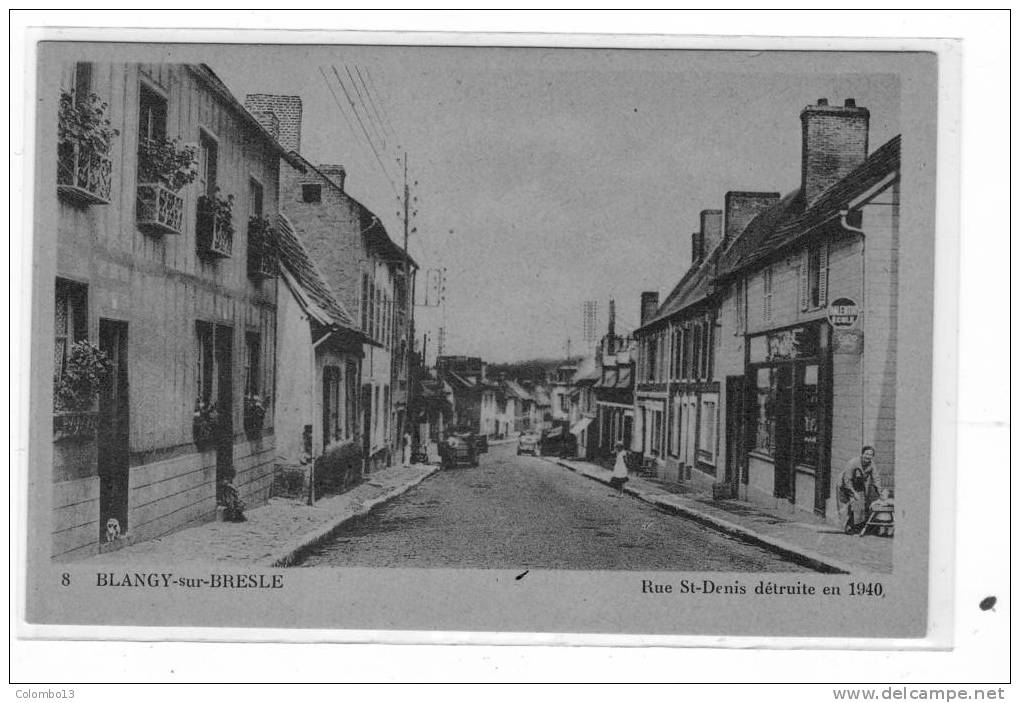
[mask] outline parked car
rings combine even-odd
[[[466,466],[475,467],[479,465],[477,453],[473,434],[452,434],[447,440],[440,444],[440,451],[443,468],[455,468],[459,466]]]
[[[521,433],[518,440],[517,452],[517,456],[528,453],[534,456],[541,456],[540,439],[540,435],[532,432]]]
[[[565,425],[557,425],[548,429],[542,433],[540,443],[540,449],[542,454],[548,456],[570,457],[574,455],[576,449],[574,436],[569,432],[569,428]]]

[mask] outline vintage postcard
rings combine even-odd
[[[216,628],[352,631],[828,638],[831,644],[873,638],[924,642],[929,630],[933,318],[940,55],[934,50],[891,50],[891,44],[793,51],[730,43],[459,45],[450,42],[263,44],[127,42],[41,40],[35,56],[30,450],[21,485],[27,498],[24,623],[30,636],[46,636],[46,626],[188,627],[198,638],[215,638]]]

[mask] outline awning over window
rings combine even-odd
[[[570,434],[578,435],[585,430],[592,420],[592,418],[585,417],[581,419],[573,425],[570,429]]]

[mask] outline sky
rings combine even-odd
[[[871,151],[899,133],[900,87],[895,63],[905,58],[891,54],[588,49],[412,47],[220,47],[207,61],[239,98],[253,91],[301,96],[304,109],[301,153],[314,163],[344,163],[348,192],[379,215],[394,241],[403,242],[397,193],[403,186],[398,155],[406,149],[416,214],[409,249],[423,270],[446,268],[446,306],[416,308],[418,345],[428,333],[429,357],[434,355],[440,325],[445,328],[444,353],[475,355],[492,362],[560,356],[585,352],[581,311],[585,300],[597,300],[599,333],[605,330],[609,299],[616,299],[618,332],[637,326],[640,291],[655,290],[665,297],[690,262],[690,234],[697,229],[700,210],[721,207],[726,190],[790,191],[800,185],[800,109],[824,96],[834,105],[851,96],[871,111]],[[332,71],[338,71],[380,156],[375,157]],[[345,110],[341,112],[326,79]]]

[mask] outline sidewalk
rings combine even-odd
[[[273,497],[267,504],[248,510],[245,522],[210,522],[184,529],[166,536],[95,556],[89,562],[94,564],[157,563],[165,564],[198,563],[212,563],[266,567],[286,566],[297,562],[306,550],[330,536],[348,520],[368,513],[372,508],[405,492],[437,471],[437,466],[417,464],[408,467],[394,466],[369,475],[364,483],[343,494],[320,500],[312,507],[299,500]]]
[[[794,515],[784,514],[737,500],[713,500],[710,493],[686,493],[681,495],[671,492],[658,482],[631,474],[623,489],[627,493],[644,501],[768,549],[817,570],[831,573],[892,572],[893,539],[870,535],[862,537],[845,535],[839,528],[814,515],[799,513]],[[584,461],[548,458],[546,459],[589,478],[609,485],[612,471]]]

